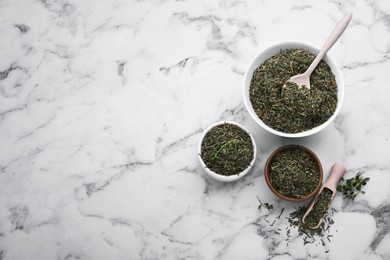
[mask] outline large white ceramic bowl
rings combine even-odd
[[[254,164],[257,153],[256,143],[254,137],[245,128],[245,127],[235,122],[229,121],[220,121],[211,125],[203,131],[203,132],[199,140],[197,149],[198,157],[204,171],[211,177],[216,180],[224,182],[230,182],[235,181],[243,177],[250,171]],[[210,170],[206,165],[201,157],[201,148],[203,140],[207,133],[213,128],[219,125],[226,124],[224,123],[232,124],[237,126],[244,130],[250,137],[252,142],[253,148],[253,158],[248,167],[243,171],[238,174],[234,175],[226,176],[216,173]]]
[[[327,54],[323,59],[330,67],[335,76],[338,92],[337,91],[338,101],[336,109],[334,113],[327,121],[320,125],[307,131],[296,133],[285,133],[274,129],[265,124],[258,116],[255,112],[250,101],[249,94],[249,90],[252,77],[255,70],[269,58],[281,52],[280,50],[301,48],[310,52],[316,55],[320,50],[320,49],[308,43],[296,41],[288,41],[274,44],[266,48],[256,55],[250,63],[244,74],[243,87],[243,93],[244,103],[250,115],[256,123],[269,132],[279,136],[294,138],[310,136],[322,130],[332,122],[340,110],[344,99],[344,81],[340,70],[337,65],[329,55]]]

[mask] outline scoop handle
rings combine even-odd
[[[346,172],[346,168],[342,165],[338,163],[335,163],[331,168],[330,174],[327,180],[324,184],[324,186],[327,186],[332,188],[335,190],[337,186],[338,183],[345,173]]]
[[[328,51],[334,44],[337,41],[344,31],[349,23],[352,17],[352,13],[347,13],[342,19],[336,26],[327,39],[321,49],[321,50],[306,71],[305,74],[311,74],[322,59]]]

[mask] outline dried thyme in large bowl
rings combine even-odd
[[[291,76],[303,73],[309,66],[315,57],[313,53],[300,48],[282,50],[277,54],[269,58],[254,71],[249,88],[249,99],[254,111],[257,115],[266,125],[275,130],[285,133],[298,133],[312,129],[326,122],[335,112],[338,102],[337,86],[335,77],[330,67],[325,61],[321,61],[312,74],[310,80],[312,89],[300,88],[293,84],[288,84],[284,89],[283,86]]]

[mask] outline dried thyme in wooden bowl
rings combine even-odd
[[[264,173],[266,182],[274,194],[285,200],[296,202],[307,200],[317,192],[321,186],[323,178],[323,172],[321,163],[317,156],[309,149],[303,146],[297,145],[285,145],[273,152],[269,157],[265,165]]]

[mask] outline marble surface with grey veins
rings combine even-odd
[[[60,259],[349,259],[390,260],[390,2],[385,0],[346,1],[272,0],[219,0],[215,1],[161,0],[80,0],[2,0],[0,7],[0,259]],[[323,131],[309,138],[289,139],[274,136],[258,127],[243,106],[242,87],[243,74],[251,59],[260,51],[271,44],[287,40],[305,41],[320,47],[335,25],[346,12],[353,12],[353,18],[345,33],[329,52],[340,68],[345,80],[345,98],[342,110],[334,122]],[[273,150],[287,143],[299,143],[315,151],[322,162],[326,178],[333,163],[340,162],[347,167],[346,177],[352,177],[360,170],[371,180],[364,188],[365,192],[352,201],[338,194],[332,205],[334,223],[328,233],[332,238],[304,245],[295,228],[290,228],[286,217],[299,205],[279,200],[267,187],[263,173],[265,160]],[[255,167],[248,175],[234,183],[221,183],[208,178],[200,167],[196,152],[197,143],[202,131],[209,125],[220,120],[233,120],[246,126],[256,138],[258,152]],[[257,195],[261,200],[274,204],[274,210],[258,209]]]

